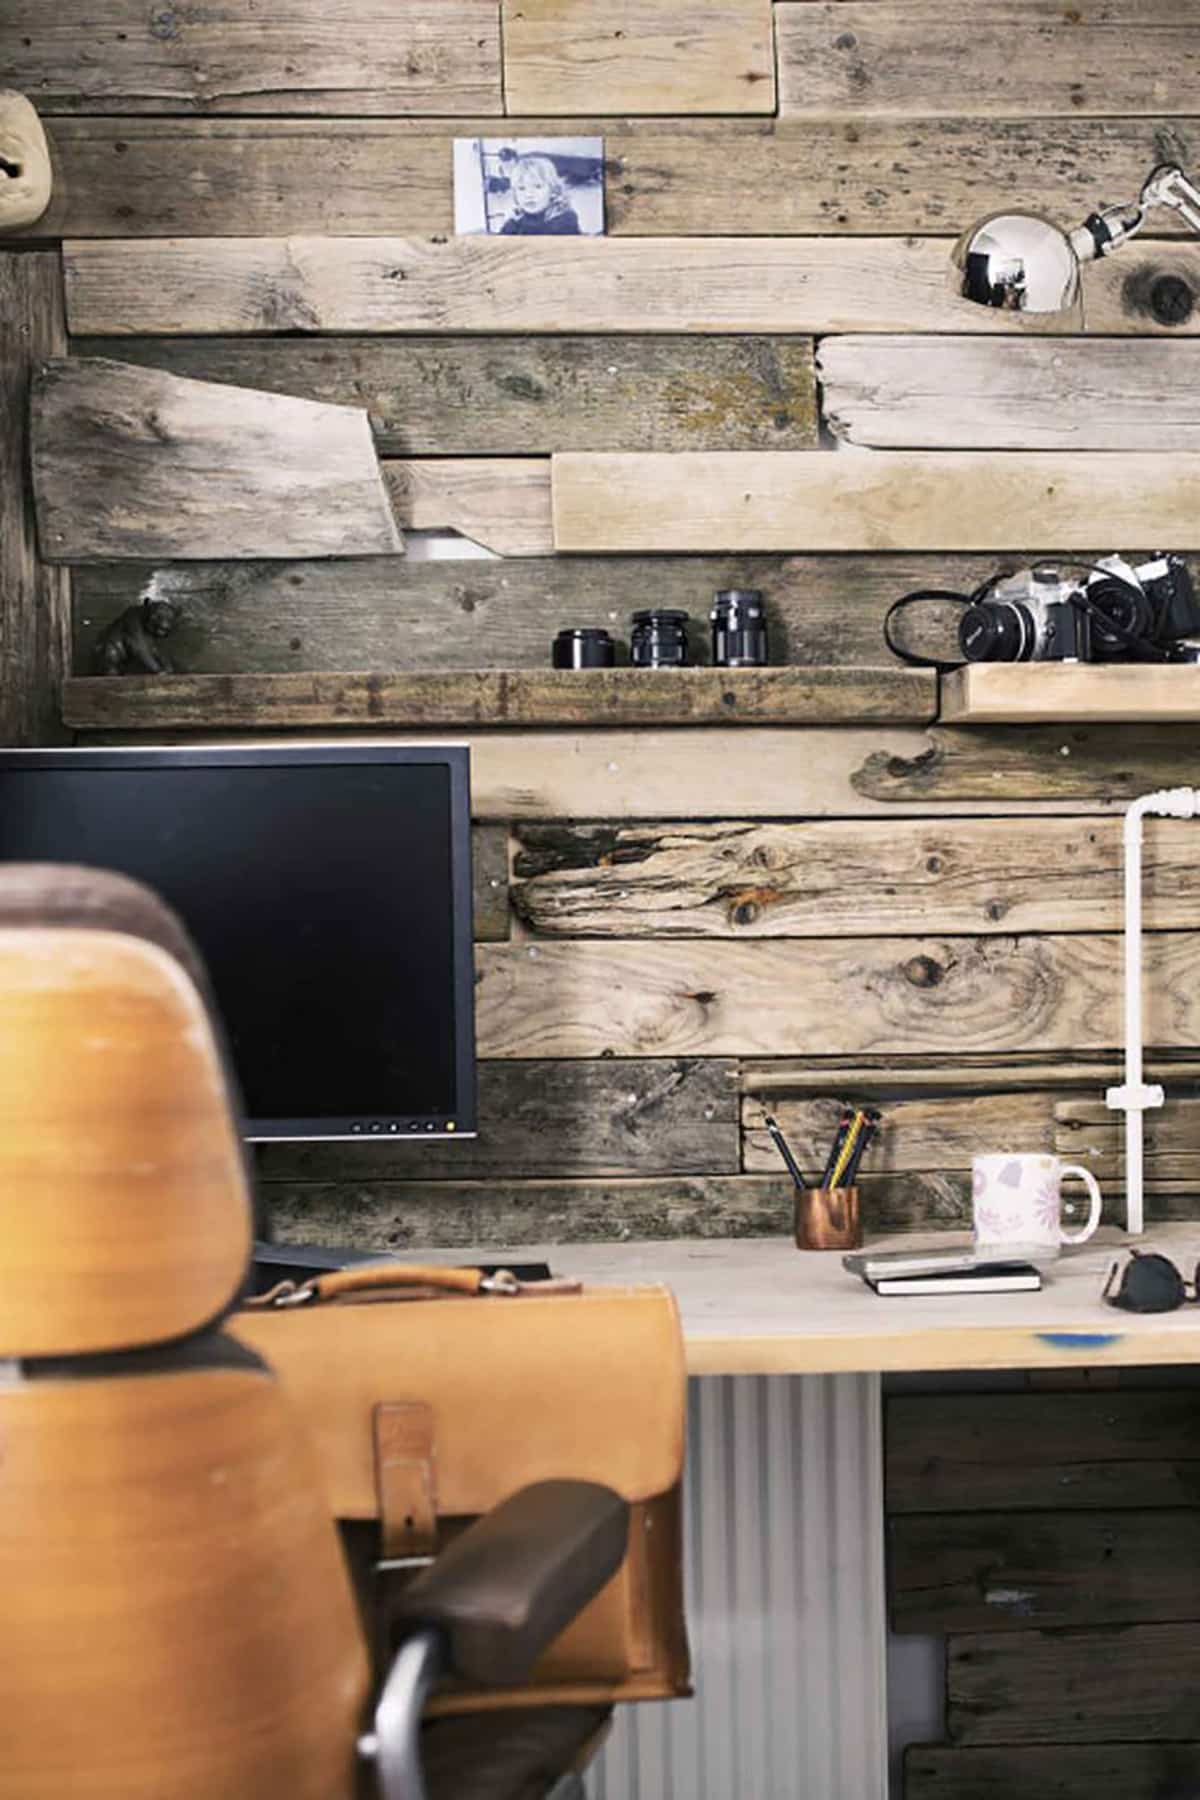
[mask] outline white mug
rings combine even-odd
[[[1061,1246],[1082,1243],[1096,1231],[1101,1218],[1101,1193],[1093,1174],[1082,1166],[1063,1163],[1056,1155],[1041,1153],[1000,1153],[975,1156],[973,1160],[973,1217],[976,1250],[1015,1259],[1042,1260],[1059,1256]],[[1078,1232],[1064,1232],[1061,1220],[1061,1184],[1067,1175],[1077,1175],[1087,1186],[1091,1205],[1087,1221]]]

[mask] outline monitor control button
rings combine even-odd
[[[358,1121],[355,1121],[351,1123],[350,1129],[352,1133],[361,1133],[363,1129],[362,1123]]]
[[[383,1128],[381,1122],[376,1120],[370,1122],[369,1129],[371,1133],[379,1133]]]

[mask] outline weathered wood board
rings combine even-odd
[[[709,0],[699,9],[688,0],[614,0],[599,10],[591,0],[501,0],[506,104],[509,113],[698,114],[774,113],[775,69],[771,0]]]
[[[1176,1508],[1195,1505],[1200,1491],[1200,1390],[1164,1387],[1112,1392],[952,1394],[891,1396],[885,1406],[886,1506],[891,1515],[976,1511],[1001,1514],[1054,1509]]]
[[[289,729],[325,726],[424,727],[440,724],[501,728],[517,725],[660,725],[789,722],[794,724],[919,723],[933,719],[937,692],[928,671],[892,667],[887,669],[618,669],[299,674],[252,676],[188,675],[72,678],[66,691],[66,716],[79,729],[154,729],[168,713],[179,727],[212,727],[242,717],[259,729]]]
[[[469,457],[385,461],[384,475],[398,520],[414,529],[453,530],[501,556],[550,556],[554,551],[551,511],[550,469],[548,459],[531,457],[509,458]]]
[[[558,551],[891,550],[1010,550],[1036,536],[1069,552],[1093,541],[1101,517],[1115,541],[1145,536],[1181,549],[1200,536],[1200,454],[1067,452],[848,451],[835,455],[705,452],[674,455],[558,452],[552,459],[554,538]]]
[[[565,336],[554,338],[439,337],[255,340],[234,338],[76,339],[75,354],[114,356],[181,374],[367,409],[380,454],[404,456],[537,456],[561,449],[803,449],[817,443],[817,409],[812,340],[804,336],[640,337]]]
[[[1094,120],[1071,116],[990,122],[983,156],[976,117],[906,121],[860,113],[852,119],[571,119],[509,119],[501,129],[516,136],[602,135],[607,159],[606,228],[612,235],[661,237],[853,234],[956,236],[971,220],[995,209],[998,195],[1020,196],[1021,204],[1067,223],[1085,217],[1103,196],[1130,197],[1163,154],[1194,168],[1200,145],[1190,102],[1183,116]],[[455,135],[495,135],[496,120],[326,119],[58,118],[47,121],[59,176],[54,200],[38,231],[64,237],[170,237],[400,234],[417,238],[453,232],[451,142]],[[1189,235],[1183,221],[1163,210],[1153,220],[1153,236]],[[1140,256],[1131,246],[1113,267],[1119,273]],[[1088,271],[1089,292],[1099,271]]]
[[[1046,1070],[1047,1091],[1014,1090],[995,1094],[957,1094],[943,1097],[888,1099],[881,1107],[884,1117],[863,1166],[876,1176],[902,1172],[937,1171],[969,1172],[973,1156],[982,1149],[1037,1151],[1054,1149],[1052,1072]],[[777,1119],[801,1167],[813,1177],[820,1175],[845,1105],[866,1102],[867,1096],[833,1080],[822,1098],[765,1100],[747,1095],[743,1101],[743,1161],[747,1172],[771,1172],[781,1168],[780,1156],[763,1123],[764,1109]],[[1077,1190],[1067,1187],[1068,1199]]]
[[[880,448],[1112,450],[1118,440],[1121,451],[1200,449],[1200,422],[1194,398],[1200,379],[1200,346],[1191,340],[1148,339],[1130,343],[1110,339],[997,341],[980,337],[886,335],[830,336],[822,340],[818,361],[824,421],[838,437],[858,446]]]
[[[989,1633],[951,1637],[947,1648],[948,1736],[962,1744],[1047,1741],[1087,1743],[1148,1739],[1193,1740],[1200,1738],[1200,1688],[1196,1683],[1197,1627],[1195,1623],[1125,1624],[1115,1642],[1110,1628]]]
[[[1011,1800],[1014,1795],[1038,1796],[1038,1800],[1097,1800],[1103,1795],[1120,1796],[1120,1800],[1165,1800],[1168,1795],[1186,1796],[1200,1785],[1200,1743],[1145,1742],[1119,1744],[1019,1746],[965,1749],[947,1745],[912,1745],[904,1755],[905,1800]]]
[[[70,666],[70,606],[66,572],[47,565],[38,555],[33,509],[27,498],[29,437],[26,425],[32,372],[41,358],[62,353],[66,340],[59,258],[51,252],[0,253],[0,744],[30,746],[62,742],[61,683]]]
[[[1200,719],[1200,665],[1076,665],[1046,662],[1035,667],[996,664],[967,666],[942,678],[941,719],[950,724],[1044,723],[1054,721],[1197,723]]]
[[[669,1055],[845,1055],[869,1051],[911,1055],[957,1048],[1002,1051],[1048,1049],[1092,1051],[1121,1042],[1119,936],[1045,936],[1007,939],[833,940],[722,942],[579,941],[482,946],[477,954],[477,1027],[479,1054],[486,1057],[569,1057]],[[1151,934],[1146,945],[1145,1007],[1147,1044],[1166,1048],[1194,1044],[1200,1025],[1195,938],[1189,933]]]
[[[511,921],[509,897],[508,850],[508,829],[497,825],[473,826],[471,835],[474,933],[476,942],[505,942],[510,935]]]
[[[781,113],[896,114],[920,119],[938,113],[983,117],[1087,114],[1122,116],[1189,108],[1189,98],[1200,75],[1200,48],[1190,10],[1173,0],[1139,0],[1135,8],[1117,1],[1079,8],[1065,7],[1056,0],[994,0],[985,9],[966,8],[954,0],[845,0],[826,6],[788,1],[776,7]]]
[[[894,1632],[937,1634],[1083,1625],[1126,1625],[1132,1620],[1194,1620],[1200,1617],[1200,1510],[1193,1505],[1168,1510],[935,1514],[893,1518],[888,1528],[889,1616]]]
[[[742,1060],[739,1064],[739,1083],[742,1093],[762,1100],[782,1095],[845,1094],[877,1100],[919,1095],[938,1099],[952,1093],[985,1093],[1054,1088],[1060,1090],[1103,1089],[1120,1079],[1119,1053],[1083,1060],[1051,1051],[992,1056],[969,1052],[934,1054],[912,1059],[867,1055],[810,1062],[805,1059]],[[1147,1080],[1167,1083],[1172,1092],[1196,1093],[1200,1069],[1200,1059],[1194,1049],[1147,1060]],[[1084,1104],[1083,1098],[1070,1093],[1063,1106]]]
[[[366,1187],[397,1181],[554,1178],[727,1174],[739,1171],[739,1110],[734,1067],[729,1060],[670,1058],[581,1062],[480,1062],[479,1067],[479,1137],[451,1145],[418,1142],[260,1146],[258,1153],[258,1175],[265,1183],[349,1180]]]
[[[1147,1169],[1152,1167],[1157,1175],[1180,1180],[1190,1178],[1200,1190],[1200,1086],[1178,1070],[1167,1084],[1167,1104],[1144,1113],[1143,1134]],[[1102,1099],[1073,1096],[1060,1098],[1055,1106],[1055,1148],[1059,1154],[1088,1166],[1101,1182],[1118,1178],[1124,1166],[1124,1115],[1108,1109]]]
[[[1020,314],[975,306],[950,292],[947,245],[939,239],[804,238],[361,237],[343,241],[305,235],[278,239],[225,237],[141,241],[69,240],[63,245],[69,325],[79,335],[204,334],[306,332],[568,333],[948,331],[977,334],[1074,335],[1082,328],[1078,313]],[[1086,329],[1102,334],[1200,333],[1200,250],[1164,242],[1086,270]],[[1152,309],[1169,286],[1171,324],[1159,325]]]
[[[214,6],[147,6],[140,0],[107,0],[100,10],[91,0],[7,0],[0,25],[0,62],[9,81],[36,98],[41,110],[117,114],[182,110],[238,113],[501,113],[503,109],[497,6],[493,0],[313,0],[228,0]]]
[[[49,559],[75,562],[149,557],[186,558],[393,554],[403,549],[381,476],[366,416],[360,409],[255,392],[103,359],[63,358],[44,362],[33,380],[30,457],[42,554]]]
[[[1080,819],[975,820],[754,822],[731,820],[709,825],[525,825],[519,829],[512,905],[533,931],[546,936],[668,937],[822,936],[939,931],[993,933],[1033,930],[1115,930],[1123,928],[1122,848],[1119,824]],[[1145,849],[1145,921],[1150,928],[1200,927],[1200,884],[1196,876],[1198,841],[1190,821],[1160,820],[1147,829]]]

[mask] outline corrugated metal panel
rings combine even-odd
[[[609,1743],[588,1780],[593,1800],[886,1800],[887,1744],[880,1383],[875,1376],[711,1377],[690,1382],[687,1490],[688,1611],[697,1694],[693,1701],[620,1708]]]

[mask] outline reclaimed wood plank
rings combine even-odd
[[[398,520],[414,529],[453,530],[501,556],[548,556],[555,552],[551,516],[550,469],[548,459],[469,457],[386,461],[382,467]]]
[[[272,239],[227,237],[142,240],[68,240],[63,248],[69,327],[78,335],[210,334],[304,332],[569,333],[947,331],[980,334],[1073,335],[1082,327],[1077,314],[1022,314],[975,306],[951,294],[945,242],[935,239],[847,238],[750,238],[358,237],[347,241],[306,235]],[[1102,334],[1200,333],[1200,254],[1191,245],[1159,243],[1130,260],[1105,261],[1085,272],[1087,330]]]
[[[400,456],[536,456],[559,449],[812,448],[817,444],[817,412],[812,339],[804,336],[642,337],[566,336],[555,338],[439,337],[254,340],[233,338],[75,339],[74,354],[112,356],[185,375],[367,409],[379,453]]]
[[[1050,1511],[911,1515],[890,1520],[888,1530],[889,1620],[895,1633],[951,1633],[1129,1623],[1133,1620],[1193,1620],[1200,1616],[1200,1513],[1194,1505],[1167,1510],[1074,1512]]]
[[[918,1094],[934,1097],[977,1092],[1082,1088],[1103,1089],[1119,1078],[1120,1062],[1117,1055],[1085,1061],[1053,1052],[992,1056],[965,1052],[906,1059],[876,1056],[823,1059],[818,1063],[802,1059],[741,1060],[739,1083],[743,1095],[766,1096],[846,1093],[874,1101]],[[1157,1057],[1147,1064],[1148,1080],[1193,1085],[1200,1074],[1200,1059],[1195,1052],[1174,1052],[1168,1061]],[[1072,1096],[1071,1104],[1088,1104]]]
[[[41,548],[48,560],[76,562],[151,557],[194,558],[397,553],[403,548],[383,484],[365,413],[359,409],[261,393],[102,359],[63,358],[43,362],[34,379],[31,406],[31,463]]]
[[[504,942],[510,937],[511,915],[509,901],[508,851],[509,843],[507,827],[497,825],[474,825],[471,832],[474,934],[476,942]]]
[[[214,7],[165,6],[148,8],[138,0],[108,0],[99,10],[92,0],[7,0],[0,26],[0,61],[8,81],[35,97],[42,112],[128,113],[185,111],[264,113],[403,113],[456,114],[503,111],[498,10],[494,0],[345,0],[227,0]]]
[[[257,1151],[259,1179],[267,1183],[350,1180],[364,1186],[399,1181],[553,1178],[730,1174],[740,1172],[738,1105],[734,1065],[727,1059],[656,1058],[565,1063],[549,1061],[479,1063],[479,1136],[453,1145],[420,1142],[262,1146]]]
[[[1165,1107],[1145,1112],[1143,1127],[1146,1165],[1159,1177],[1193,1181],[1200,1188],[1200,1085],[1193,1076],[1181,1070],[1173,1072]],[[1089,1168],[1102,1183],[1121,1178],[1124,1167],[1124,1115],[1108,1110],[1102,1098],[1071,1097],[1055,1103],[1055,1151]]]
[[[1078,666],[1061,663],[1048,663],[1019,670],[1005,665],[976,665],[954,671],[942,679],[941,719],[956,724],[1039,723],[1076,720],[1119,723],[1142,722],[1195,722],[1200,720],[1200,668],[1194,665]]]
[[[944,1095],[939,1097],[889,1098],[884,1105],[880,1130],[871,1147],[867,1164],[872,1174],[926,1171],[970,1172],[973,1155],[982,1150],[1051,1151],[1054,1147],[1054,1092],[1046,1090],[1011,1090],[998,1093]],[[769,1099],[746,1095],[743,1099],[743,1165],[748,1172],[769,1172],[780,1168],[780,1156],[763,1124],[764,1109],[778,1120],[802,1168],[820,1174],[845,1105],[875,1098],[832,1080],[822,1097]]]
[[[815,115],[872,112],[922,118],[940,113],[988,117],[1085,114],[1129,115],[1188,107],[1188,99],[1200,74],[1200,53],[1192,17],[1173,0],[1139,0],[1135,8],[1118,0],[1082,8],[1065,8],[1056,0],[995,0],[983,10],[965,9],[955,0],[844,0],[824,6],[789,1],[776,7],[781,112]]]
[[[672,724],[923,722],[934,716],[936,688],[927,671],[897,668],[867,670],[794,668],[647,670],[646,669],[546,670],[247,675],[75,677],[65,687],[65,717],[78,729],[154,730],[168,715],[177,727],[214,727],[248,719],[256,729],[368,726],[470,725],[474,726]]]
[[[686,0],[615,0],[599,12],[590,0],[501,0],[506,104],[509,113],[688,114],[774,113],[775,107],[775,65],[771,0],[710,0],[699,9]]]
[[[1107,760],[1113,799],[1131,800],[1144,790],[1138,782],[1154,766],[1165,772],[1171,743],[1176,744],[1177,774],[1146,781],[1146,789],[1186,782],[1195,786],[1187,734],[1166,726],[1131,726],[1114,735],[1111,727],[1087,724],[1065,724],[1057,726],[1030,726],[1017,733],[1006,727],[962,729],[934,727],[925,751],[915,759],[881,750],[869,756],[853,775],[853,785],[859,794],[898,803],[919,798],[966,799],[1003,804],[1016,796],[1014,790],[1044,798],[1073,796],[1085,800],[1099,763]]]
[[[70,665],[70,604],[67,572],[47,566],[39,557],[33,508],[28,497],[28,403],[33,370],[41,359],[65,350],[61,268],[57,254],[0,252],[0,418],[5,422],[0,434],[0,744],[26,746],[62,742],[61,683]]]
[[[1148,170],[1165,156],[1194,168],[1199,147],[1191,105],[1182,116],[1096,120],[1071,116],[991,121],[983,157],[976,117],[907,121],[861,114],[852,119],[533,119],[507,120],[502,128],[516,136],[601,135],[606,155],[606,229],[612,235],[666,237],[852,234],[956,236],[970,220],[995,209],[997,194],[1019,195],[1023,205],[1069,224],[1094,209],[1100,197],[1135,195]],[[454,232],[450,147],[455,136],[495,135],[496,120],[434,122],[412,119],[57,118],[47,121],[59,178],[50,209],[36,230],[52,237],[286,237],[293,234],[434,236]],[[1153,218],[1154,237],[1189,235],[1185,222],[1164,211]],[[1126,269],[1139,252],[1129,247],[1113,269]],[[1099,271],[1088,270],[1089,294]]]
[[[1097,517],[1103,517],[1115,542],[1138,535],[1185,547],[1197,536],[1196,497],[1200,490],[1200,453],[1004,452],[849,450],[838,456],[762,452],[558,453],[552,458],[554,537],[558,551],[778,551],[801,547],[823,550],[1010,550],[1035,536],[1072,551],[1095,539]]]
[[[584,826],[571,823],[519,826],[512,905],[540,936],[781,937],[891,933],[1113,930],[1123,928],[1122,847],[1118,823],[1056,819],[987,820],[749,822]],[[1196,837],[1189,821],[1160,821],[1146,834],[1145,921],[1152,929],[1200,927],[1200,894],[1195,877]]]
[[[1200,1691],[1195,1680],[1197,1627],[1194,1623],[1125,1624],[1115,1646],[1111,1628],[986,1633],[951,1637],[947,1651],[948,1735],[958,1743],[1122,1741],[1141,1738],[1200,1739]]]
[[[1166,1387],[1131,1391],[1052,1393],[956,1393],[890,1396],[885,1407],[886,1506],[892,1515],[1104,1509],[1194,1507],[1200,1488],[1200,1390]]]
[[[968,1749],[936,1744],[909,1745],[904,1758],[904,1792],[908,1800],[1010,1800],[1014,1794],[1037,1795],[1039,1800],[1094,1800],[1108,1792],[1125,1800],[1166,1800],[1167,1795],[1186,1795],[1200,1786],[1200,1743],[1144,1743],[1123,1744],[1019,1746]]]
[[[1052,1048],[1086,1052],[1120,1044],[1120,936],[1064,936],[1005,939],[835,940],[720,942],[578,941],[482,946],[477,957],[477,1026],[479,1054],[486,1057],[585,1057],[603,1055],[846,1055],[869,1051],[914,1054],[960,1046],[979,1052]],[[1195,940],[1189,933],[1156,933],[1147,938],[1146,1042],[1161,1049],[1194,1043],[1200,1026],[1200,997],[1195,988]]]
[[[1117,420],[1122,451],[1200,449],[1200,424],[1192,398],[1200,378],[1200,346],[1189,340],[1145,339],[1131,344],[1108,339],[1009,342],[956,336],[850,335],[824,338],[818,359],[824,421],[838,438],[864,448],[1110,450]]]

